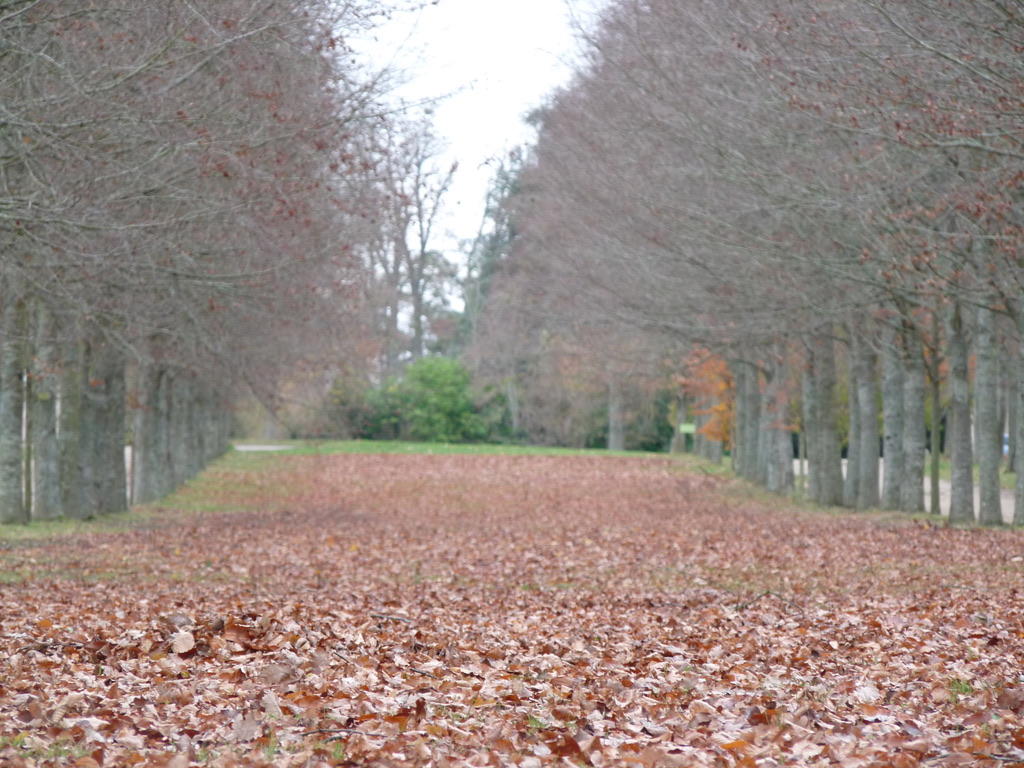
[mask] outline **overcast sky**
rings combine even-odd
[[[379,31],[365,49],[377,66],[392,64],[406,72],[408,83],[399,90],[402,97],[411,100],[449,95],[433,114],[437,134],[450,146],[445,165],[456,159],[460,166],[447,202],[445,228],[451,235],[442,246],[452,257],[456,241],[474,238],[481,219],[486,191],[493,172],[492,161],[505,155],[509,149],[532,140],[532,133],[522,118],[542,103],[547,95],[570,78],[577,47],[571,17],[592,12],[600,0],[571,0],[572,12],[565,0],[439,0],[417,12],[401,14]]]

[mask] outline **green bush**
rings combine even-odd
[[[428,442],[471,442],[486,438],[486,429],[470,395],[470,375],[458,360],[438,356],[424,358],[410,365],[399,388],[403,391],[406,410],[404,420],[409,439]]]
[[[335,421],[346,437],[375,440],[406,440],[453,443],[482,441],[487,439],[491,430],[471,396],[469,373],[458,360],[432,355],[407,366],[402,379],[389,379],[376,388],[353,391],[340,384],[335,387]]]

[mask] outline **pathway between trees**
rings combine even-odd
[[[188,509],[235,509],[230,513],[177,512],[165,506],[147,527],[0,548],[0,666],[0,764],[56,768],[75,756],[79,764],[266,766],[352,765],[471,766],[498,763],[529,768],[558,764],[662,766],[773,765],[1005,765],[1024,761],[1023,625],[1024,531],[928,527],[897,515],[817,514],[751,502],[723,478],[686,475],[676,461],[647,456],[352,455],[278,456],[212,468],[172,498]]]

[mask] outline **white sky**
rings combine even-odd
[[[445,205],[446,218],[439,233],[444,240],[434,244],[455,260],[458,241],[472,239],[480,226],[487,189],[495,166],[488,162],[503,157],[512,147],[533,141],[533,134],[522,118],[544,102],[546,96],[569,80],[577,47],[571,18],[601,4],[599,0],[439,0],[417,12],[397,14],[393,21],[377,31],[375,40],[362,47],[377,67],[390,64],[406,72],[407,82],[398,92],[403,99],[414,100],[449,95],[432,115],[437,135],[450,146],[442,162],[445,168],[455,159],[460,165]]]

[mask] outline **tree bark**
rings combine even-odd
[[[618,378],[614,372],[609,371],[607,375],[608,389],[608,403],[607,408],[608,426],[607,449],[611,451],[625,451],[625,427],[622,396]]]
[[[736,428],[737,440],[733,450],[734,470],[740,477],[755,483],[758,478],[758,453],[760,425],[761,398],[759,370],[755,364],[745,360],[737,360],[731,366],[735,384],[736,404]]]
[[[82,344],[77,340],[62,343],[59,389],[60,406],[58,420],[58,448],[60,467],[60,490],[64,514],[71,519],[83,519],[86,515],[81,474],[82,450],[81,414],[83,378]]]
[[[1018,441],[1018,436],[1016,425],[1020,416],[1019,406],[1021,383],[1018,373],[1022,365],[1020,358],[1022,351],[1018,348],[1015,353],[1004,361],[1006,380],[1006,415],[1005,428],[1007,439],[1007,453],[1005,458],[1007,471],[1015,471]]]
[[[979,522],[985,525],[999,525],[1003,523],[1001,504],[1000,472],[1002,460],[1003,431],[999,416],[998,378],[999,368],[996,334],[996,317],[994,312],[986,307],[980,307],[977,316],[977,331],[975,337],[976,365],[975,382],[976,432],[980,493]]]
[[[939,336],[939,321],[937,312],[932,312],[932,340],[927,370],[930,390],[929,397],[931,407],[930,422],[929,458],[930,514],[941,515],[940,468],[943,422],[943,406],[941,400],[941,385],[942,381]]]
[[[781,357],[772,355],[768,364],[762,408],[762,438],[765,442],[764,473],[764,483],[767,490],[776,493],[787,493],[792,491],[794,486],[792,434],[789,428],[789,412],[790,404]]]
[[[733,472],[740,477],[745,477],[748,463],[747,457],[750,452],[750,447],[747,442],[747,432],[745,423],[750,410],[747,400],[748,390],[747,382],[748,372],[746,364],[742,361],[737,360],[728,363],[734,384],[735,410],[733,427],[733,435],[731,455]]]
[[[885,340],[882,356],[883,455],[884,465],[881,505],[885,510],[898,510],[901,506],[901,484],[904,478],[904,390],[905,380],[902,359],[905,352],[904,340],[899,328],[891,327],[885,331]]]
[[[766,471],[764,464],[761,460],[762,454],[758,451],[761,427],[761,406],[762,402],[760,369],[755,362],[746,362],[746,375],[744,381],[746,389],[745,400],[748,409],[743,425],[744,431],[746,474],[746,479],[764,485]]]
[[[1016,434],[1017,449],[1015,459],[1015,489],[1013,525],[1018,526],[1024,525],[1024,385],[1019,384],[1024,380],[1024,294],[1018,297],[1015,317],[1017,328],[1017,378],[1018,382],[1017,391],[1017,418],[1013,428]]]
[[[809,472],[812,486],[818,493],[811,499],[822,506],[838,506],[842,504],[843,488],[842,463],[836,397],[836,375],[834,351],[834,342],[830,336],[822,334],[812,338],[810,359],[811,409],[816,416],[816,420],[808,422],[809,440]]]
[[[125,453],[125,370],[120,356],[106,341],[98,340],[87,345],[85,356],[85,378],[81,410],[81,433],[84,447],[80,455],[84,515],[88,517],[126,510],[127,504]]]
[[[22,301],[12,301],[3,313],[3,323],[0,331],[3,335],[0,345],[0,523],[16,523],[29,522],[23,497],[24,483],[24,461],[22,431],[24,402],[25,322],[25,307]]]
[[[810,500],[819,502],[821,477],[823,466],[819,464],[820,449],[818,440],[820,433],[818,426],[820,417],[817,406],[818,400],[815,383],[815,377],[813,347],[805,342],[806,357],[801,376],[801,390],[802,444],[807,466],[807,474],[805,480],[805,492]]]
[[[975,522],[973,490],[973,460],[968,353],[968,346],[961,306],[955,302],[951,309],[948,325],[950,400],[950,452],[952,468],[950,523],[971,523]]]
[[[169,398],[169,372],[157,366],[145,366],[140,370],[138,388],[140,401],[133,416],[132,504],[143,504],[162,498],[173,489],[173,470],[168,449],[168,435],[171,405]]]
[[[858,393],[857,400],[859,412],[859,458],[858,465],[859,477],[857,485],[856,507],[861,510],[879,507],[879,421],[877,367],[877,354],[869,338],[858,334],[856,344],[855,377]]]
[[[851,334],[849,349],[848,404],[848,423],[846,469],[843,486],[843,505],[849,507],[856,507],[859,493],[858,489],[861,476],[860,469],[861,429],[860,421],[861,413],[859,402],[860,391],[857,378],[857,338]]]
[[[921,354],[920,343],[904,332],[904,350],[901,363],[903,371],[903,419],[902,442],[903,470],[899,477],[899,509],[909,512],[924,512],[924,475],[926,456],[926,374]]]
[[[62,501],[60,471],[60,456],[57,435],[57,389],[56,364],[54,349],[54,325],[52,317],[45,307],[39,306],[35,313],[35,350],[30,369],[32,381],[29,422],[31,426],[29,437],[31,445],[31,485],[33,492],[30,498],[30,515],[33,520],[48,520],[64,516]]]

